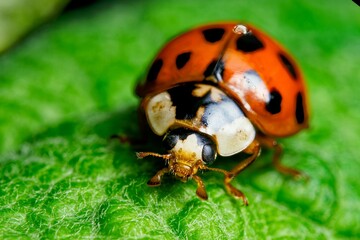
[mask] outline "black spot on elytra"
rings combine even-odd
[[[291,76],[292,76],[294,80],[297,80],[298,76],[294,66],[290,60],[290,59],[287,58],[284,54],[280,53],[278,53],[278,55],[282,63],[288,71]]]
[[[264,48],[264,46],[262,42],[253,34],[251,33],[247,33],[249,34],[244,34],[239,37],[236,42],[236,44],[237,50],[242,51],[247,53],[249,52],[253,52],[260,49]]]
[[[226,31],[222,28],[210,28],[212,29],[207,29],[202,31],[204,37],[206,41],[211,42],[209,43],[214,43],[221,40],[225,32]]]
[[[266,109],[269,113],[274,114],[279,113],[281,110],[281,105],[282,97],[280,93],[275,89],[273,89],[270,93],[270,99],[269,101],[266,105]]]
[[[213,61],[209,63],[211,64],[209,64],[204,72],[204,77],[206,78],[212,75],[214,71],[215,67],[217,63],[217,60],[213,60]]]
[[[301,93],[299,92],[296,97],[296,113],[295,111],[296,119],[298,124],[302,124],[304,122],[305,118],[304,113],[303,102],[303,98]]]
[[[161,59],[156,59],[153,63],[149,70],[147,77],[147,81],[154,81],[156,80],[161,69],[163,65],[163,60]]]
[[[186,52],[179,54],[176,58],[176,66],[178,70],[179,70],[184,67],[189,60],[190,60],[191,52]]]
[[[222,81],[224,72],[225,66],[224,62],[220,59],[221,60],[214,60],[209,64],[204,72],[204,77],[205,79],[210,76],[215,76],[215,77],[218,81]]]

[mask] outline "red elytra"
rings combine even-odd
[[[308,107],[306,90],[302,74],[295,62],[286,50],[273,39],[263,32],[248,24],[243,24],[248,28],[249,34],[234,34],[234,27],[240,23],[230,22],[202,26],[182,34],[169,42],[157,55],[151,66],[145,79],[137,87],[136,92],[141,97],[157,93],[182,83],[189,82],[210,82],[216,85],[234,99],[252,122],[261,132],[268,136],[275,137],[283,137],[295,134],[302,129],[308,127]]]

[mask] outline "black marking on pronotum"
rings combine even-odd
[[[212,140],[206,136],[206,135],[199,132],[184,128],[176,128],[171,130],[170,130],[163,140],[163,143],[167,149],[167,150],[171,150],[177,143],[180,139],[182,141],[186,139],[191,135],[193,134],[196,136],[197,140],[197,144],[201,146],[206,146],[206,145],[210,146],[215,147],[215,146]],[[207,152],[207,154],[212,154],[209,152]],[[214,155],[216,155],[216,152],[214,152]]]
[[[274,114],[279,113],[281,110],[281,105],[282,97],[280,93],[275,89],[272,89],[270,93],[270,98],[269,102],[266,103],[266,109],[269,113]]]
[[[178,70],[179,70],[184,67],[189,60],[190,60],[191,52],[186,52],[179,54],[176,58],[176,66]]]
[[[282,63],[288,71],[291,76],[292,76],[294,80],[297,80],[298,76],[294,66],[288,57],[282,53],[278,53],[278,55]]]
[[[296,119],[298,124],[302,124],[304,122],[305,118],[303,104],[303,98],[301,93],[299,92],[296,97],[296,113],[295,111]]]
[[[156,80],[161,69],[163,65],[163,60],[161,59],[156,59],[153,63],[149,70],[147,77],[147,81],[154,81]]]
[[[178,135],[169,133],[170,134],[167,134],[163,140],[163,145],[166,150],[170,150],[174,148],[177,143],[179,139],[179,136]]]
[[[176,142],[179,140],[184,140],[190,135],[196,133],[192,130],[191,130],[183,128],[177,128],[172,130],[167,134],[166,138],[170,137],[175,136],[176,140]]]
[[[242,51],[246,53],[251,52],[264,48],[264,44],[252,33],[247,33],[249,34],[244,34],[239,37],[236,42],[236,46],[239,51]]]
[[[193,84],[186,84],[167,90],[170,95],[173,104],[176,108],[176,119],[191,119],[195,117],[197,111],[200,106],[201,102],[200,99],[203,97],[197,97],[192,94],[192,93],[196,88],[197,87]]]
[[[212,29],[207,29],[202,31],[204,37],[206,41],[211,42],[209,43],[214,43],[221,40],[225,32],[226,31],[222,28],[210,28]]]
[[[171,98],[172,104],[176,109],[176,119],[182,120],[186,119],[187,120],[193,119],[196,115],[200,107],[205,107],[205,112],[207,111],[206,109],[212,104],[218,104],[211,98],[211,90],[208,91],[201,96],[197,96],[193,94],[194,90],[198,88],[198,86],[193,84],[184,84],[171,89],[167,90]],[[203,124],[206,125],[206,123]]]

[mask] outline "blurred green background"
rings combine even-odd
[[[360,127],[359,65],[360,41],[360,8],[350,0],[316,1],[311,0],[291,1],[280,0],[268,1],[233,0],[225,1],[159,0],[117,1],[113,0],[93,1],[53,1],[33,0],[31,5],[24,0],[0,1],[0,119],[0,239],[32,238],[102,238],[233,239],[360,239],[360,154],[358,150]],[[280,140],[285,146],[284,163],[302,170],[312,177],[308,182],[295,181],[276,172],[271,165],[271,152],[265,150],[258,160],[234,181],[234,185],[245,192],[250,202],[248,208],[227,194],[223,187],[221,175],[211,172],[202,174],[209,194],[209,201],[201,201],[195,196],[196,185],[191,182],[184,184],[167,176],[160,188],[147,188],[146,181],[164,164],[156,159],[137,160],[132,147],[109,141],[108,137],[114,133],[137,135],[136,109],[138,101],[133,92],[138,77],[142,75],[155,54],[166,41],[180,32],[200,24],[226,20],[239,20],[252,23],[277,39],[294,55],[306,76],[311,104],[311,128],[293,137]],[[229,169],[239,161],[239,156],[217,159],[215,166]]]

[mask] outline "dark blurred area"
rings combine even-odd
[[[66,12],[89,6],[93,4],[99,0],[72,0],[65,6],[64,11],[65,12]]]

